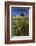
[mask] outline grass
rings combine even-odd
[[[28,36],[29,34],[29,17],[27,16],[13,16],[13,36]]]

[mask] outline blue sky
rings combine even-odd
[[[29,16],[29,8],[25,7],[27,8],[23,7],[24,8],[18,7],[12,7],[11,11],[11,15],[12,13],[14,17],[14,15],[19,16],[20,16],[21,12],[22,13],[26,16]]]

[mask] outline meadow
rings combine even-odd
[[[29,34],[29,17],[27,16],[13,16],[13,36],[28,36]]]

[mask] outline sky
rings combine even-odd
[[[27,8],[23,7],[24,8],[18,7],[12,7],[11,10],[11,14],[13,14],[13,16],[17,15],[15,16],[20,16],[21,12],[22,14],[23,12],[24,16],[29,16],[29,8],[25,7]]]

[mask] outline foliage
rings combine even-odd
[[[29,34],[29,17],[27,16],[14,16],[13,19],[13,36],[28,36]]]
[[[21,12],[20,16],[24,16],[23,12],[22,14]]]

